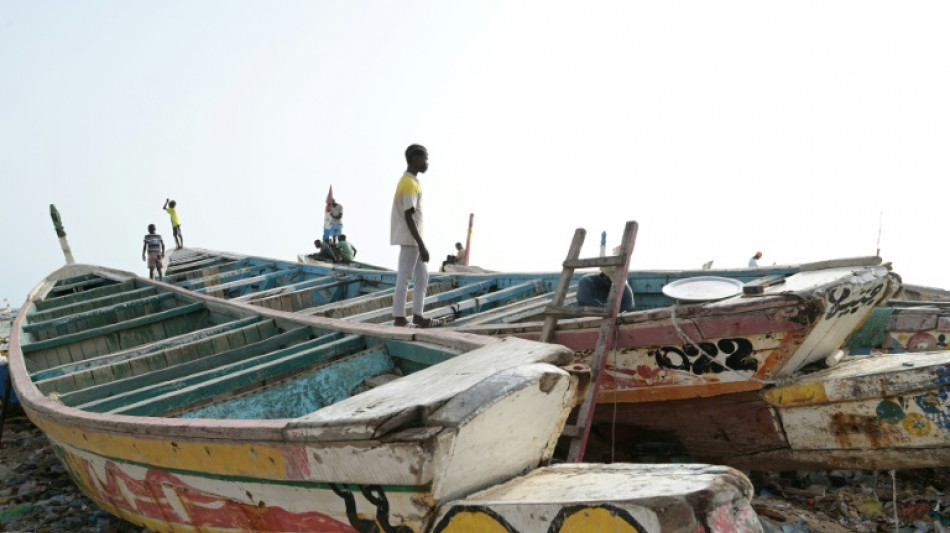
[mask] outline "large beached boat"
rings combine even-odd
[[[546,467],[571,408],[577,403],[580,368],[561,369],[574,358],[568,348],[513,338],[502,339],[449,330],[412,330],[288,313],[216,298],[101,267],[72,264],[48,276],[32,292],[14,321],[10,343],[11,373],[24,411],[47,436],[77,485],[104,509],[122,518],[160,532],[456,532],[482,530],[554,532],[603,529],[646,532],[761,531],[750,502],[752,486],[737,470],[706,465],[642,468],[635,465]],[[538,480],[553,490],[529,503],[513,495]],[[497,504],[476,491],[492,489],[500,493]]]
[[[747,269],[664,271],[630,271],[627,278],[636,296],[636,309],[619,316],[594,418],[602,447],[592,453],[609,453],[611,459],[666,459],[683,457],[756,469],[795,468],[912,468],[946,465],[947,427],[945,405],[930,415],[933,432],[926,438],[874,414],[873,406],[894,401],[887,387],[852,392],[853,403],[835,402],[826,418],[810,425],[808,441],[788,439],[798,418],[788,414],[808,403],[776,391],[791,390],[813,373],[827,367],[855,377],[875,374],[881,367],[869,359],[841,356],[848,337],[900,289],[900,280],[880,258],[870,257]],[[395,272],[361,270],[344,265],[320,266],[196,249],[175,252],[166,281],[197,292],[309,316],[327,316],[360,323],[389,323]],[[505,338],[538,339],[560,274],[552,273],[470,273],[432,274],[427,290],[425,316],[445,321],[444,328]],[[578,361],[589,363],[598,337],[600,317],[559,320],[552,340],[573,350]],[[735,290],[731,296],[694,300],[672,297],[663,290],[674,285],[680,290],[708,280],[731,280]],[[894,436],[870,446],[853,439],[841,439],[842,421],[864,416],[864,427],[876,425]],[[941,383],[928,378],[943,364],[940,354],[933,356],[924,371],[901,373],[921,398],[941,393]],[[819,441],[824,446],[803,451]]]

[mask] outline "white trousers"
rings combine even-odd
[[[412,304],[412,310],[414,315],[422,316],[428,280],[427,264],[419,259],[419,247],[413,246],[401,245],[399,255],[392,313],[393,317],[405,317],[405,310],[410,279],[414,279],[414,290]]]

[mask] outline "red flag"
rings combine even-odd
[[[332,205],[334,201],[332,186],[331,184],[326,200],[326,211],[328,212],[332,209]]]

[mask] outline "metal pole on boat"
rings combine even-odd
[[[606,231],[602,231],[600,243],[600,257],[605,257],[606,243]]]
[[[879,217],[879,228],[877,238],[876,257],[880,257],[880,244],[882,228],[883,218],[883,211],[881,211]]]
[[[467,235],[465,249],[465,253],[463,263],[464,267],[469,265],[470,250],[474,213],[471,213],[470,215]]]
[[[70,249],[62,223],[60,215],[54,204],[50,204],[50,214],[53,221],[56,232],[60,242],[61,247],[65,257],[66,263],[68,265],[74,264],[75,262]]]

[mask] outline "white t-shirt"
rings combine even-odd
[[[405,217],[405,211],[411,208],[415,209],[413,219],[420,236],[423,236],[423,218],[421,202],[422,192],[418,179],[407,171],[401,178],[396,189],[393,202],[391,216],[391,245],[402,245],[419,246],[410,232]]]

